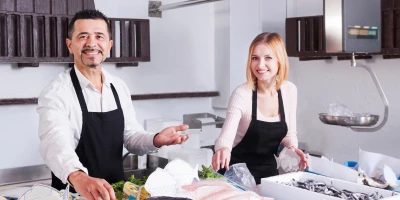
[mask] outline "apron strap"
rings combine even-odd
[[[73,67],[71,71],[70,70],[71,79],[77,95],[81,108],[82,112],[83,112],[87,113],[88,111],[86,103],[83,95],[81,86],[80,85],[74,69]],[[110,83],[114,98],[116,102],[118,110],[119,109],[121,109],[121,106],[118,94],[116,91],[115,87],[111,84]]]
[[[121,109],[121,106],[118,94],[116,91],[116,90],[112,83],[110,83],[114,98],[116,102],[118,110],[119,109]]]
[[[279,107],[280,119],[281,117],[280,121],[282,122],[285,122],[285,115],[283,101],[281,93],[281,91],[279,88],[278,93],[278,97]]]
[[[74,67],[73,67],[70,72],[71,79],[79,101],[81,109],[83,113],[88,113],[88,111],[84,97],[82,91],[82,89],[79,83]]]
[[[257,84],[255,84],[255,90],[252,91],[252,120],[257,120]],[[285,115],[283,101],[281,93],[281,92],[280,88],[277,92],[278,92],[278,100],[279,106],[280,120],[281,122],[285,122]]]
[[[255,84],[255,90],[252,91],[252,120],[257,120],[257,84]]]

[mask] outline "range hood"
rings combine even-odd
[[[354,52],[363,53],[381,52],[381,0],[324,0],[324,13],[325,35],[326,53]]]

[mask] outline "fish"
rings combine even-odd
[[[257,193],[250,191],[243,191],[238,189],[234,187],[228,183],[220,180],[202,180],[202,181],[187,185],[181,186],[185,190],[191,192],[192,196],[197,200],[221,199],[234,200],[262,200],[273,200],[272,198],[264,197],[259,196]]]
[[[260,200],[273,200],[273,198],[266,197],[262,197],[252,191],[231,190],[223,190],[223,191],[210,195],[204,198],[204,200],[213,199],[221,199],[232,200],[236,199],[245,200],[255,199]]]
[[[207,180],[203,180],[189,185],[186,185],[182,186],[183,189],[187,191],[194,191],[199,188],[205,186],[228,186],[234,188],[234,187],[230,185],[230,184],[223,181],[218,180],[214,180],[208,179]]]

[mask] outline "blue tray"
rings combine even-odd
[[[311,171],[307,168],[306,168],[305,172],[306,172],[318,175],[328,177],[328,176],[315,172]]]
[[[353,168],[358,164],[356,161],[347,161],[343,164],[348,167]]]

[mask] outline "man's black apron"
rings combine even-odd
[[[266,122],[257,120],[257,85],[256,88],[253,92],[252,99],[252,119],[245,135],[239,144],[232,149],[230,165],[238,163],[245,163],[254,177],[257,184],[260,184],[262,178],[278,175],[277,164],[273,154],[277,154],[278,148],[283,138],[286,136],[288,129],[285,119],[285,115],[281,92],[279,89],[278,92],[280,122]],[[223,169],[219,171],[222,175],[226,171]]]
[[[104,179],[111,184],[118,181],[125,180],[124,175],[122,155],[123,147],[124,117],[118,95],[113,85],[111,83],[111,88],[117,105],[117,109],[109,112],[88,112],[84,97],[77,77],[74,68],[70,72],[71,77],[80,105],[82,112],[82,118],[83,122],[81,136],[77,147],[75,151],[79,158],[79,160],[88,170],[90,176]],[[65,189],[67,185],[63,184],[52,172],[52,186],[58,190]]]

